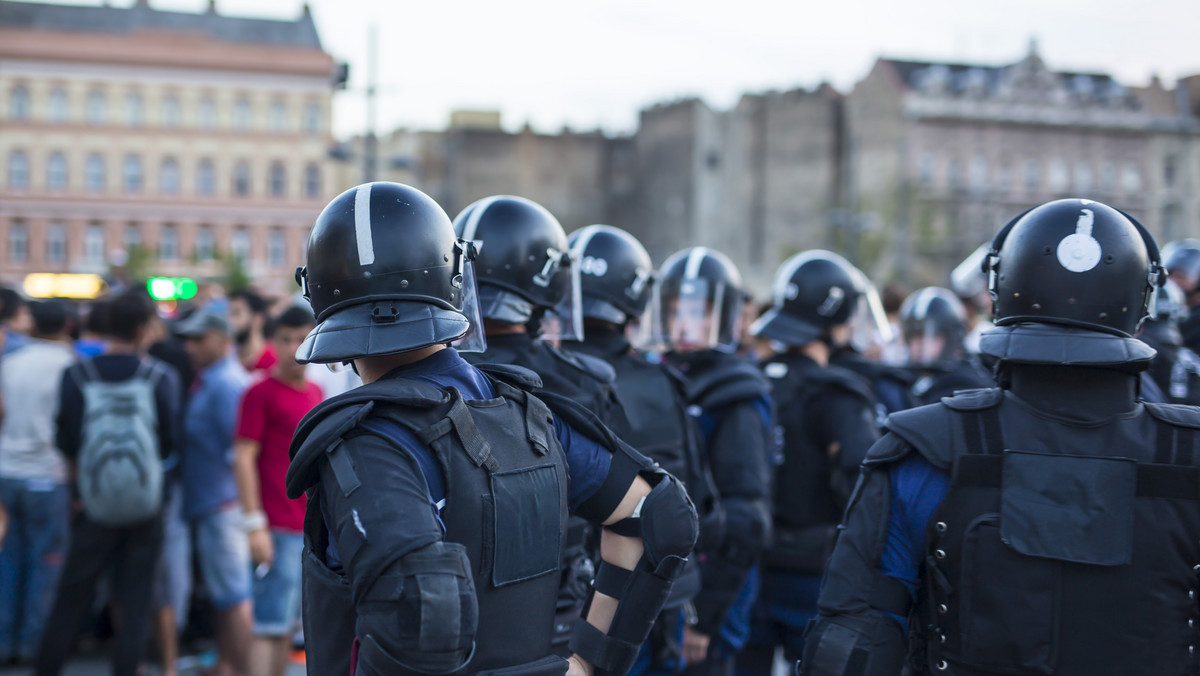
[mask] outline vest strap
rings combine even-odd
[[[444,418],[431,426],[417,433],[418,438],[426,445],[430,445],[453,431],[470,459],[478,467],[482,467],[490,472],[498,471],[499,465],[490,452],[490,446],[477,429],[466,404],[461,395],[455,392],[454,402]]]
[[[1005,445],[997,407],[992,407],[980,410],[960,411],[966,443],[966,450],[968,454],[1001,454]]]
[[[535,396],[524,396],[525,410],[526,434],[536,453],[540,456],[546,455],[550,449],[550,440],[547,433],[553,428],[554,419],[547,405]]]
[[[874,578],[868,602],[872,608],[901,617],[907,617],[912,605],[912,597],[907,587],[897,579],[876,571]]]

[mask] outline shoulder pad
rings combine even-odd
[[[875,398],[873,391],[870,385],[862,376],[847,369],[832,365],[827,367],[812,370],[806,375],[815,383],[835,387],[860,397],[870,402],[874,402]]]
[[[870,447],[864,461],[864,465],[873,466],[893,463],[902,459],[910,453],[913,449],[912,445],[900,437],[894,434],[886,434]]]
[[[613,383],[616,378],[616,374],[611,365],[599,358],[577,352],[547,346],[548,352],[560,361],[589,376],[594,379],[604,383]]]
[[[761,371],[751,363],[740,359],[729,359],[686,380],[686,392],[689,402],[697,404],[704,408],[715,408],[735,403],[770,396],[770,383]]]
[[[936,467],[947,469],[952,465],[954,454],[953,442],[957,416],[952,409],[942,404],[932,404],[889,415],[885,423],[886,430],[892,434],[884,436],[895,436],[908,444]]]
[[[420,381],[391,378],[360,386],[323,402],[310,411],[298,424],[289,451],[290,462],[285,480],[288,497],[296,499],[317,481],[317,460],[342,437],[357,426],[374,408],[379,401],[394,406],[426,409],[441,405],[450,400],[450,395],[441,389]]]
[[[541,377],[532,370],[519,366],[511,364],[480,363],[473,365],[479,370],[490,377],[527,391],[540,389],[543,385]]]
[[[1200,408],[1194,406],[1177,404],[1143,403],[1144,407],[1149,415],[1159,421],[1172,426],[1196,429],[1200,429]]]
[[[941,402],[946,406],[957,411],[967,411],[982,410],[995,407],[1003,400],[1003,389],[996,387],[991,388],[970,389],[957,392],[954,396],[942,397]]]

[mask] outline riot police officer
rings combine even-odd
[[[464,239],[480,243],[480,253],[476,263],[482,317],[487,346],[483,352],[466,356],[471,363],[513,364],[535,371],[543,381],[539,391],[566,396],[597,414],[603,422],[624,438],[629,426],[615,390],[615,372],[605,361],[557,348],[551,341],[576,339],[581,331],[579,264],[572,256],[564,229],[550,212],[531,200],[513,196],[493,196],[473,202],[454,219],[455,232]],[[571,519],[561,582],[555,644],[563,651],[573,626],[587,599],[588,583],[594,571],[589,543],[595,536],[583,519]]]
[[[911,391],[914,402],[919,405],[933,403],[960,390],[988,387],[993,382],[978,360],[967,355],[963,343],[967,328],[965,309],[952,291],[938,287],[926,287],[911,294],[903,303],[900,310],[900,324],[908,355],[908,367],[917,376]]]
[[[853,306],[846,328],[834,332],[833,350],[829,359],[831,364],[856,373],[871,384],[878,413],[878,423],[880,427],[887,414],[913,407],[912,389],[915,379],[914,375],[903,367],[882,363],[883,351],[895,338],[875,285],[861,271],[852,266],[848,269],[854,276],[858,300]]]
[[[655,346],[653,304],[655,271],[648,253],[637,239],[621,229],[605,225],[591,225],[571,233],[569,239],[574,256],[580,262],[582,310],[584,325],[583,342],[568,344],[583,353],[605,360],[615,369],[631,428],[624,439],[684,482],[700,515],[701,538],[696,551],[705,552],[705,542],[718,542],[723,536],[724,518],[713,479],[699,445],[699,431],[695,419],[688,415],[683,376],[660,360],[652,360],[633,346],[631,339],[646,347]],[[683,669],[682,646],[685,618],[700,587],[700,572],[696,561],[692,560],[676,581],[670,598],[630,674],[676,674]]]
[[[801,674],[895,676],[908,658],[914,673],[1082,676],[1098,674],[1195,674],[1200,553],[1200,456],[1195,451],[1200,414],[1192,407],[1137,402],[1137,374],[1149,365],[1154,351],[1133,337],[1152,306],[1154,290],[1166,278],[1154,240],[1134,218],[1091,200],[1067,199],[1041,205],[1012,220],[995,238],[987,258],[996,329],[984,335],[980,349],[998,360],[1002,387],[969,392],[889,417],[887,434],[870,450],[828,570],[818,618],[809,629]]]
[[[295,355],[302,362],[351,364],[365,384],[318,406],[298,425],[286,485],[290,498],[308,494],[304,558],[304,618],[309,673],[375,675],[455,674],[464,675],[625,673],[693,545],[698,527],[683,485],[615,437],[586,410],[563,398],[533,396],[537,375],[517,367],[478,369],[466,363],[449,344],[464,339],[477,319],[472,274],[476,245],[456,237],[448,217],[432,199],[409,186],[380,182],[361,185],[335,198],[318,217],[309,240],[307,265],[296,274],[319,322]],[[585,620],[575,625],[570,662],[550,653],[558,578],[568,510],[604,526],[595,591]]]
[[[738,676],[771,676],[776,646],[783,646],[785,658],[795,662],[803,652],[803,630],[815,614],[822,573],[834,542],[836,530],[863,458],[877,437],[875,403],[870,383],[853,372],[829,364],[834,344],[847,342],[849,323],[862,296],[854,267],[835,253],[817,250],[794,255],[782,264],[775,277],[773,306],[751,328],[752,334],[769,339],[781,349],[761,365],[770,380],[782,436],[783,463],[775,472],[773,498],[773,541],[762,562],[762,585],[753,617],[751,639],[737,661]]]
[[[725,534],[705,555],[701,563],[702,588],[694,600],[696,619],[685,631],[685,657],[689,674],[730,674],[735,654],[744,646],[749,634],[749,614],[757,588],[757,564],[770,536],[769,490],[770,468],[776,454],[769,382],[755,366],[734,354],[737,348],[744,298],[739,271],[726,256],[703,246],[675,252],[660,267],[658,290],[663,336],[669,348],[667,361],[683,373],[690,410],[700,425],[705,454],[725,513]]]
[[[1139,338],[1157,352],[1151,367],[1143,375],[1143,400],[1154,401],[1146,390],[1158,393],[1160,403],[1200,405],[1200,357],[1183,345],[1180,323],[1186,319],[1188,312],[1183,292],[1174,281],[1169,279],[1158,292],[1154,310],[1145,325]],[[1147,378],[1152,382],[1146,383]]]
[[[1164,249],[1164,261],[1171,280],[1175,282],[1183,293],[1187,310],[1186,316],[1180,319],[1180,330],[1182,335],[1183,345],[1194,352],[1200,352],[1200,240],[1186,239],[1169,243]]]

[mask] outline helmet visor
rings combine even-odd
[[[662,330],[670,349],[681,352],[689,352],[713,349],[731,352],[736,350],[740,333],[741,309],[736,290],[728,289],[723,282],[712,282],[703,278],[683,279],[678,282],[678,293],[662,293]]]
[[[632,317],[626,325],[626,335],[632,347],[637,350],[645,352],[657,352],[666,349],[666,342],[662,328],[660,298],[656,289],[651,294],[643,312],[639,317]]]
[[[462,299],[463,303],[462,312],[469,322],[469,328],[464,336],[452,344],[459,352],[470,352],[481,353],[486,351],[487,345],[483,324],[480,298],[476,281],[475,262],[464,254],[461,258],[461,277]]]
[[[535,276],[534,283],[540,283],[540,279],[548,279],[552,276],[565,277],[566,283],[562,298],[553,308],[547,309],[541,321],[539,339],[555,342],[568,341],[580,341],[583,337],[583,322],[580,269],[575,252],[567,251],[561,252],[551,251],[547,266],[542,275]]]

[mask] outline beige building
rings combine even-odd
[[[886,226],[862,233],[864,261],[885,278],[898,277],[916,283],[944,283],[947,270],[995,233],[1007,219],[1036,204],[1063,197],[1086,197],[1110,203],[1136,215],[1162,240],[1200,235],[1196,198],[1200,196],[1200,121],[1194,100],[1178,107],[1149,102],[1145,93],[1125,87],[1105,74],[1050,71],[1032,46],[1029,54],[1017,63],[1002,66],[921,62],[881,59],[846,99],[846,191],[849,209]],[[1176,99],[1174,93],[1161,93],[1156,99]]]
[[[143,252],[152,273],[203,277],[220,275],[219,257],[238,257],[257,285],[271,292],[291,291],[294,267],[302,264],[306,239],[314,218],[331,195],[332,164],[327,158],[335,61],[323,50],[307,7],[294,22],[219,16],[212,7],[202,15],[160,11],[139,0],[133,8],[61,6],[0,0],[0,261],[0,276],[10,283],[31,272],[103,272],[130,253]]]

